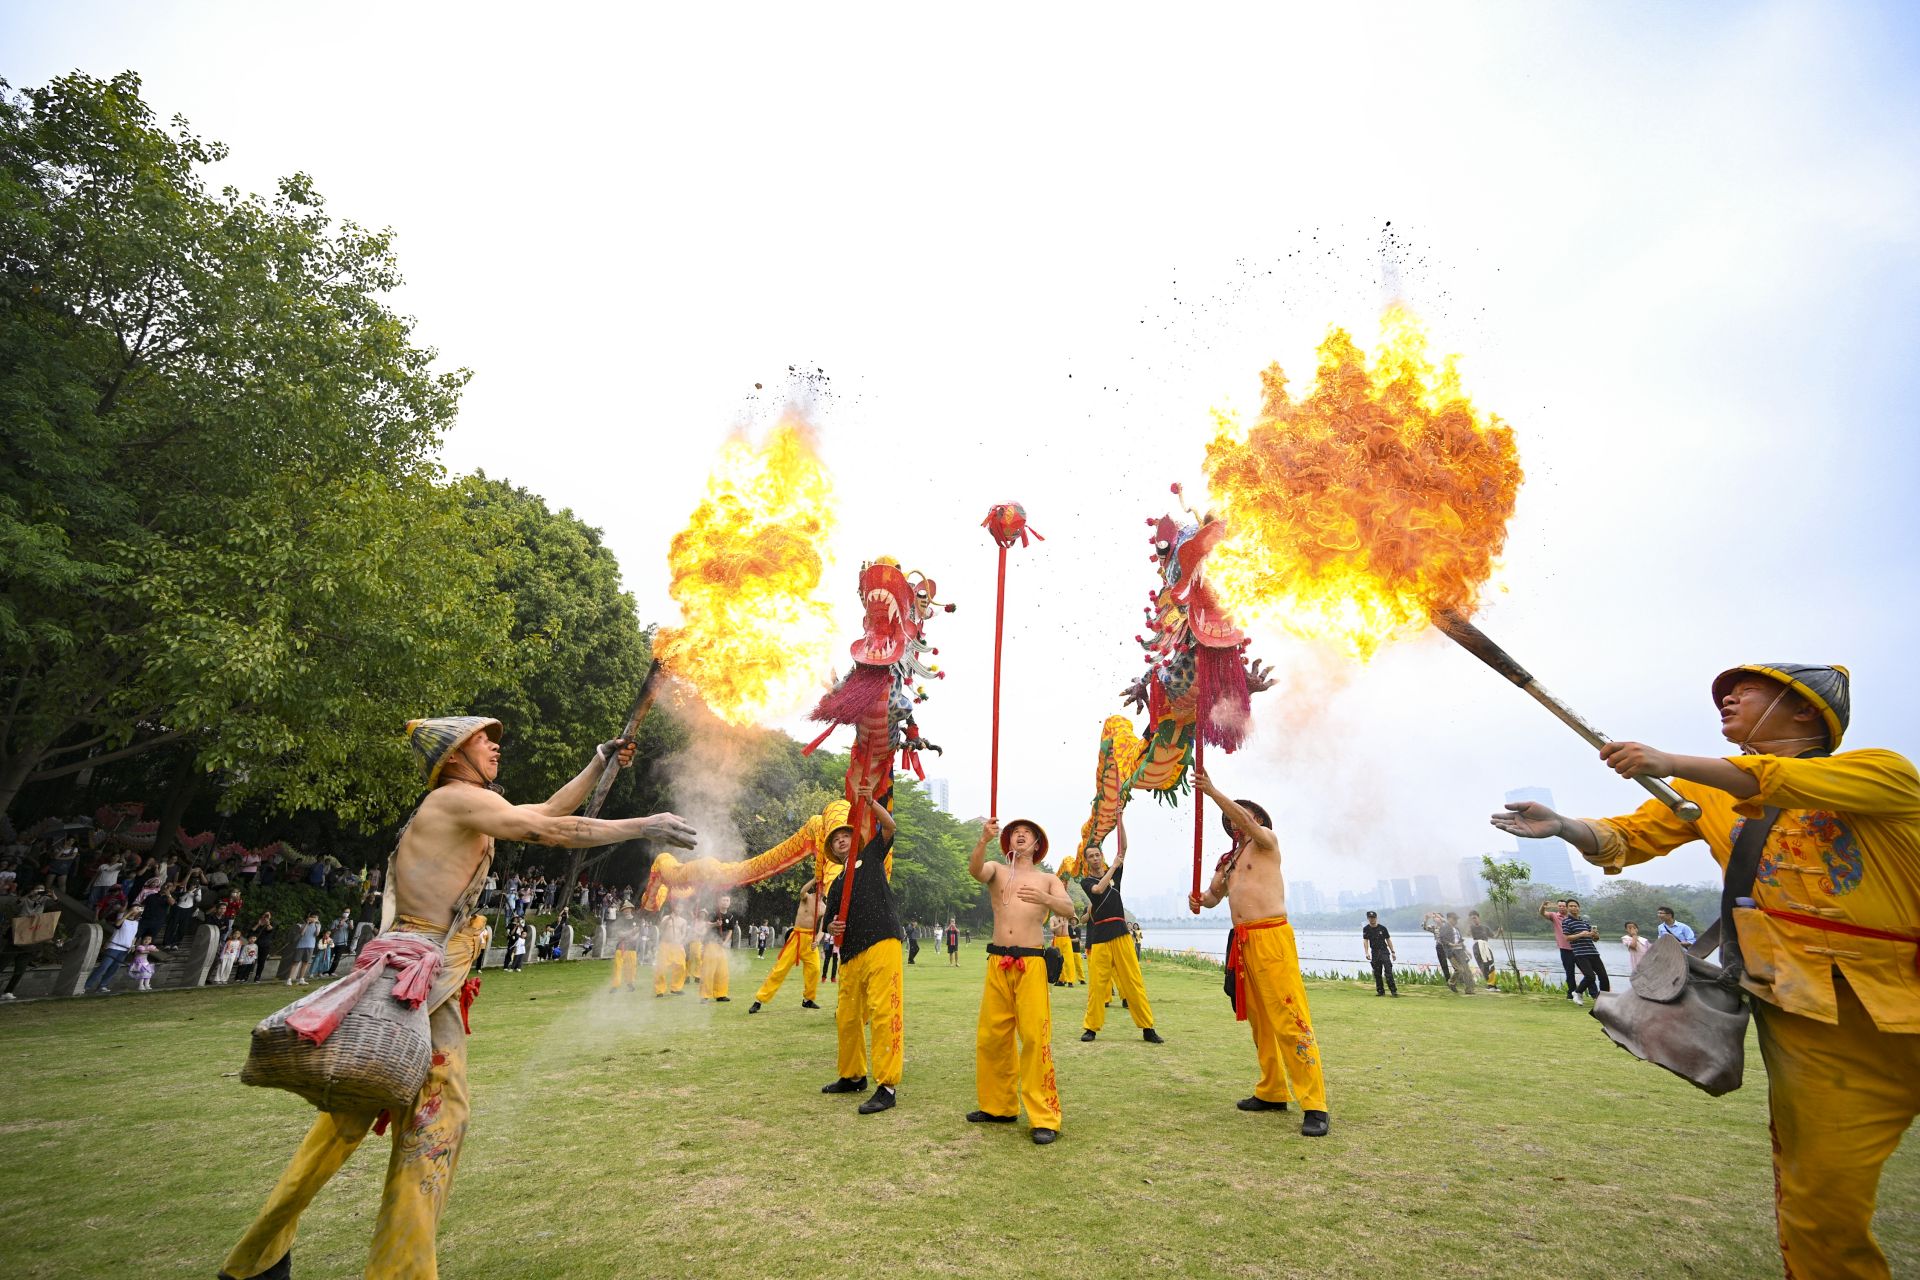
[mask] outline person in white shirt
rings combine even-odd
[[[1639,933],[1637,923],[1628,920],[1625,924],[1625,933],[1621,939],[1622,946],[1627,950],[1629,957],[1629,974],[1636,970],[1644,955],[1652,947],[1652,942]]]
[[[223,985],[229,982],[235,965],[239,958],[242,950],[242,939],[238,933],[231,933],[220,951],[213,981],[215,985]]]
[[[85,986],[85,993],[113,994],[108,984],[133,947],[137,939],[142,909],[134,906],[126,915],[115,929],[102,957]]]

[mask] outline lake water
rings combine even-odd
[[[1303,971],[1370,976],[1372,967],[1362,959],[1363,945],[1357,928],[1349,932],[1300,930],[1295,932]],[[1224,921],[1216,927],[1142,925],[1142,939],[1147,948],[1178,952],[1194,951],[1223,961],[1229,928]],[[1550,939],[1517,939],[1514,948],[1521,972],[1535,974],[1557,983],[1565,980],[1558,950]],[[1437,969],[1435,949],[1431,935],[1417,929],[1393,932],[1399,967]],[[1615,938],[1598,943],[1606,969],[1611,977],[1623,981],[1628,973],[1628,954]],[[1493,940],[1496,968],[1506,967],[1506,952],[1501,940]]]

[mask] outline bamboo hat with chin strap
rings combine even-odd
[[[422,769],[427,787],[431,789],[436,783],[445,764],[474,734],[484,732],[497,743],[501,738],[503,727],[498,719],[479,716],[453,716],[411,720],[406,725],[407,741]]]
[[[1015,827],[1025,826],[1033,832],[1037,847],[1033,857],[1036,864],[1047,855],[1049,844],[1047,834],[1039,824],[1030,819],[1016,818],[1007,823],[1001,830],[999,841],[1003,854],[1011,856],[1011,836]]]
[[[1723,671],[1712,683],[1712,695],[1716,709],[1742,676],[1755,675],[1778,682],[1803,698],[1821,714],[1828,734],[1827,749],[1836,751],[1850,721],[1850,675],[1846,667],[1779,662],[1746,664]]]

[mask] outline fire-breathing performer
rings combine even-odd
[[[676,903],[662,912],[653,965],[653,990],[656,997],[683,994],[687,977],[687,956],[686,951],[687,923]]]
[[[1067,914],[1056,913],[1051,916],[1050,927],[1053,948],[1060,954],[1060,986],[1078,986],[1084,981],[1078,956],[1072,935],[1073,925],[1076,917],[1070,910]]]
[[[1300,969],[1296,939],[1288,919],[1280,851],[1268,812],[1255,801],[1228,799],[1202,770],[1194,771],[1195,787],[1218,807],[1232,847],[1219,859],[1205,893],[1191,895],[1188,905],[1195,911],[1228,900],[1234,927],[1225,964],[1232,981],[1235,1016],[1250,1025],[1261,1073],[1253,1094],[1236,1104],[1243,1111],[1285,1111],[1290,1100],[1303,1108],[1302,1135],[1322,1137],[1330,1131],[1323,1070]]]
[[[819,880],[811,877],[801,891],[794,919],[769,974],[755,994],[747,1012],[752,1015],[773,999],[797,962],[803,973],[802,1008],[815,1009],[820,1007],[816,1001],[821,973],[820,959],[816,944],[817,932],[824,910],[824,900]],[[830,817],[835,804],[845,811],[845,801],[836,801],[828,806]],[[845,825],[843,817],[833,824],[836,829]]]
[[[1836,753],[1850,719],[1850,680],[1845,667],[1757,662],[1723,671],[1711,684],[1723,736],[1743,753],[1729,758],[1682,756],[1624,740],[1604,745],[1600,758],[1624,778],[1673,780],[1674,789],[1701,809],[1697,822],[1687,822],[1657,798],[1628,815],[1604,819],[1569,819],[1538,803],[1509,804],[1491,820],[1501,830],[1524,837],[1562,837],[1610,874],[1703,838],[1729,877],[1720,918],[1722,959],[1750,1000],[1768,1076],[1778,1239],[1786,1272],[1793,1280],[1878,1280],[1891,1274],[1870,1227],[1881,1170],[1920,1109],[1920,776],[1907,758],[1884,748]]]
[[[1029,819],[1015,819],[1003,831],[996,818],[989,817],[969,858],[968,873],[988,888],[994,916],[994,939],[987,947],[988,960],[976,1032],[976,1090],[979,1107],[966,1117],[973,1123],[1013,1123],[1024,1103],[1034,1144],[1047,1145],[1058,1139],[1062,1119],[1051,1045],[1051,1011],[1045,959],[1044,923],[1049,912],[1074,912],[1063,882],[1038,867],[1049,845],[1043,828]],[[1007,862],[986,862],[987,843],[996,838]]]
[[[1144,1040],[1156,1044],[1165,1043],[1156,1028],[1121,894],[1121,882],[1128,845],[1123,815],[1116,815],[1114,829],[1118,845],[1112,865],[1108,865],[1098,844],[1084,849],[1078,863],[1081,885],[1089,900],[1087,919],[1089,993],[1081,1041],[1092,1042],[1105,1025],[1107,993],[1117,988]],[[1069,861],[1059,874],[1064,878],[1076,867]]]
[[[828,1095],[863,1091],[870,1073],[876,1088],[858,1109],[863,1116],[894,1108],[903,1065],[904,1013],[904,969],[899,919],[890,885],[891,853],[896,824],[885,803],[863,785],[855,797],[875,825],[875,835],[855,854],[853,825],[838,827],[828,835],[827,858],[844,866],[844,911],[826,925],[841,954],[836,1003],[838,1078],[820,1090]],[[871,1056],[867,1048],[871,1028]],[[847,815],[851,824],[857,811]]]
[[[713,914],[706,922],[702,965],[701,1002],[730,1002],[731,936],[739,924],[738,917],[732,912],[730,895],[721,894]]]
[[[623,906],[613,932],[612,973],[608,991],[618,991],[623,985],[629,993],[636,989],[640,928],[640,923],[631,906]]]
[[[542,804],[514,805],[493,789],[499,771],[501,723],[485,716],[418,719],[407,726],[408,741],[422,767],[428,791],[401,834],[384,881],[382,937],[427,942],[435,951],[435,979],[423,1006],[430,1010],[431,1070],[408,1114],[394,1118],[392,1148],[366,1276],[417,1279],[437,1276],[436,1230],[459,1158],[470,1110],[466,1076],[466,1016],[480,980],[468,975],[480,937],[473,908],[486,877],[496,838],[583,849],[648,837],[686,847],[696,838],[692,829],[672,813],[610,821],[574,816],[612,757],[630,764],[634,747],[626,738],[602,744],[589,766]],[[378,1122],[384,1127],[385,1114],[320,1112],[260,1212],[222,1265],[223,1280],[291,1277],[291,1248],[301,1213]],[[362,952],[362,969],[374,960],[378,939]],[[328,988],[327,994],[347,991],[351,978]]]

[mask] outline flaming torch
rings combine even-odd
[[[1451,357],[1434,368],[1419,321],[1397,303],[1383,314],[1381,346],[1370,358],[1345,331],[1334,328],[1320,346],[1314,383],[1304,398],[1294,399],[1277,364],[1263,372],[1264,403],[1251,427],[1221,413],[1204,462],[1216,509],[1233,531],[1208,560],[1208,578],[1217,597],[1241,623],[1274,622],[1300,635],[1332,642],[1363,661],[1389,641],[1417,634],[1432,624],[1526,692],[1596,747],[1608,741],[1468,620],[1504,543],[1522,474],[1511,428],[1467,398]],[[1699,810],[1662,781],[1640,781],[1682,817],[1697,818]]]

